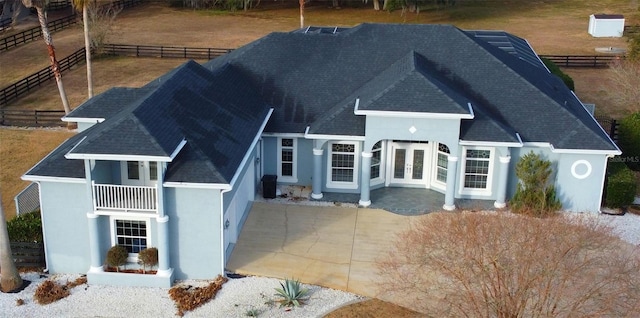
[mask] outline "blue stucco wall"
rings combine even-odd
[[[221,230],[220,217],[220,191],[211,189],[175,188],[166,188],[165,199],[165,214],[169,216],[170,256],[171,265],[174,269],[175,279],[210,279],[223,272],[221,261],[222,256],[220,230]]]
[[[600,206],[601,191],[604,180],[604,175],[606,160],[606,155],[598,154],[578,154],[556,153],[552,152],[548,147],[525,147],[512,149],[512,160],[510,164],[510,172],[508,197],[510,197],[515,193],[516,185],[518,181],[515,171],[515,167],[519,157],[532,151],[540,155],[546,160],[551,161],[554,172],[553,179],[557,189],[557,194],[565,210],[579,212],[591,212],[595,213],[599,212]],[[585,164],[578,163],[575,168],[571,169],[578,160],[583,160],[591,166],[591,172],[586,176],[587,170]],[[579,176],[586,175],[581,179],[575,177],[574,173]]]
[[[91,200],[87,195],[86,184],[80,183],[40,182],[41,202],[47,257],[47,266],[50,273],[85,273],[89,268],[89,238],[87,213],[92,210]]]

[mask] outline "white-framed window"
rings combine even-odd
[[[382,162],[383,154],[383,141],[378,141],[373,147],[371,153],[372,153],[370,178],[372,180],[381,179],[384,174]]]
[[[125,247],[129,253],[128,262],[137,262],[138,253],[149,246],[150,246],[150,240],[149,219],[137,218],[111,217],[111,236],[112,246],[116,245],[120,245]]]
[[[297,182],[297,138],[278,138],[278,181],[289,182]]]
[[[493,163],[493,148],[486,148],[474,147],[472,148],[465,148],[463,152],[463,160],[462,191],[464,193],[489,195],[491,190],[491,187]]]
[[[359,152],[359,144],[355,142],[339,141],[341,142],[330,142],[329,147],[330,153],[328,157],[327,182],[327,187],[342,188],[346,188],[353,189],[357,188],[358,164],[359,161],[357,156]]]
[[[437,155],[436,160],[436,182],[438,182],[446,184],[447,175],[448,157],[450,151],[448,147],[444,144],[438,143]]]

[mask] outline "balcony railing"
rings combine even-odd
[[[157,213],[157,188],[152,186],[131,186],[121,185],[99,184],[93,183],[93,202],[95,211],[114,211],[137,212],[148,212]]]

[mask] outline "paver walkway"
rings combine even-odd
[[[280,278],[294,278],[306,283],[343,290],[371,297],[379,296],[375,261],[391,248],[395,233],[408,228],[412,222],[426,216],[404,216],[377,209],[336,207],[327,207],[255,202],[250,212],[227,266],[228,271],[244,275],[255,275]]]

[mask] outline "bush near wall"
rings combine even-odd
[[[620,123],[618,132],[619,142],[622,152],[622,156],[627,165],[632,169],[636,171],[640,171],[640,112],[635,112],[621,120]]]
[[[565,84],[570,90],[575,91],[575,87],[573,79],[568,75],[561,70],[554,62],[550,60],[545,58],[541,58],[542,61],[552,74],[553,74],[559,77]]]
[[[22,214],[7,222],[7,226],[10,242],[43,242],[41,215],[39,210]]]
[[[607,175],[608,174],[607,192],[605,200],[607,207],[618,208],[632,204],[634,200],[637,187],[634,172],[621,162],[610,162],[608,165]]]

